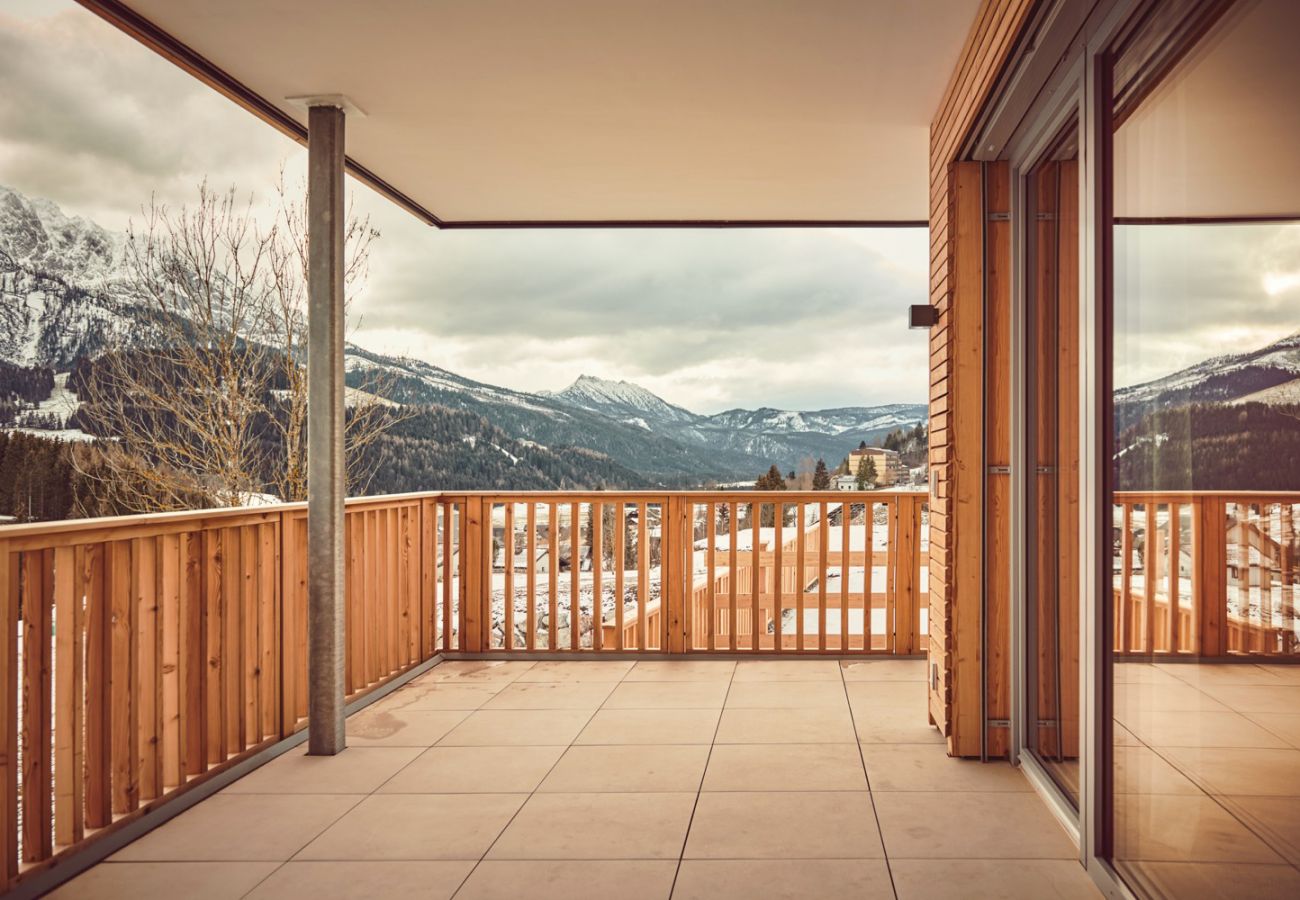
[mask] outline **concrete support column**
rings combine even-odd
[[[308,295],[308,631],[309,755],[334,755],[345,749],[344,614],[344,503],[347,488],[344,448],[344,111],[335,105],[318,105],[309,107],[308,141]]]

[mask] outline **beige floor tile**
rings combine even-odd
[[[488,849],[528,797],[522,794],[394,794],[369,796],[305,848],[296,858],[302,860],[391,860],[478,859]]]
[[[902,660],[871,659],[859,661],[841,661],[842,678],[847,682],[865,681],[910,682],[926,683],[928,664],[927,660]]]
[[[1129,731],[1143,742],[1155,747],[1195,747],[1284,748],[1288,746],[1280,737],[1236,712],[1207,710],[1203,711],[1175,711],[1142,710],[1128,712],[1124,717],[1124,722]]]
[[[591,718],[592,712],[585,710],[490,710],[482,709],[473,712],[439,742],[443,746],[556,746],[570,744]]]
[[[846,708],[847,704],[844,687],[841,682],[797,681],[771,682],[746,682],[736,681],[731,684],[726,700],[726,708],[789,708],[794,709],[823,708]]]
[[[1292,797],[1221,796],[1215,798],[1291,864],[1300,866],[1300,799]]]
[[[1248,713],[1247,718],[1279,737],[1293,747],[1300,748],[1300,711],[1293,713]]]
[[[1048,900],[1089,900],[1102,896],[1080,864],[1072,860],[995,860],[891,859],[890,867],[899,900]]]
[[[793,659],[791,660],[741,660],[737,662],[733,678],[734,682],[771,681],[793,681],[797,682],[816,681],[841,681],[839,662],[835,660],[813,659]]]
[[[273,862],[207,862],[121,863],[110,862],[97,865],[46,896],[60,900],[173,900],[178,897],[187,900],[235,900],[244,896],[280,864]]]
[[[721,709],[727,696],[729,683],[725,681],[672,682],[632,682],[626,681],[617,685],[604,704],[605,709],[629,708],[634,709],[674,708],[679,709],[701,708],[706,709]]]
[[[855,740],[853,722],[847,708],[777,709],[755,708],[751,709],[727,709],[723,711],[716,740],[717,744],[752,743],[843,743]]]
[[[1183,682],[1160,683],[1115,684],[1115,717],[1126,724],[1130,718],[1141,716],[1155,710],[1175,712],[1205,710],[1227,711],[1229,707],[1219,702],[1207,693]]]
[[[1120,861],[1117,868],[1126,881],[1141,886],[1147,896],[1200,900],[1291,900],[1300,895],[1300,872],[1286,865],[1130,861]]]
[[[1275,676],[1285,683],[1295,685],[1300,684],[1300,666],[1296,665],[1283,665],[1265,664],[1260,666],[1264,671]]]
[[[842,791],[867,790],[867,785],[857,744],[751,744],[717,745],[712,750],[703,784],[704,791]]]
[[[1114,779],[1116,792],[1124,794],[1131,793],[1201,795],[1201,790],[1160,755],[1143,745],[1115,746],[1114,751]]]
[[[475,746],[465,747],[439,746],[427,750],[382,786],[378,793],[526,793],[534,791],[565,751],[564,746]]]
[[[862,744],[862,752],[871,789],[877,791],[1030,792],[1032,788],[1027,779],[1016,769],[1001,761],[985,763],[949,757],[942,745]]]
[[[352,794],[372,792],[422,752],[419,747],[349,747],[336,756],[307,756],[305,744],[264,765],[225,788],[223,793]]]
[[[1176,683],[1180,680],[1149,663],[1121,662],[1116,662],[1113,666],[1113,680],[1115,684],[1137,684]]]
[[[592,718],[574,742],[580,745],[605,744],[708,744],[712,742],[721,711],[713,709],[648,710],[636,709],[600,709]]]
[[[527,682],[620,682],[634,665],[634,661],[614,660],[579,660],[577,661],[545,661],[537,663],[519,677],[518,681]]]
[[[481,708],[489,709],[558,710],[562,709],[595,710],[607,699],[616,682],[532,682],[518,681],[505,687]]]
[[[1032,792],[873,792],[873,798],[889,859],[1076,859],[1078,852],[1038,795]]]
[[[1278,685],[1282,682],[1277,676],[1257,665],[1241,663],[1207,664],[1171,663],[1155,663],[1155,668],[1168,674],[1179,680],[1196,687],[1205,687],[1217,685]]]
[[[1115,811],[1115,835],[1116,857],[1123,860],[1276,863],[1283,860],[1210,797],[1128,794],[1117,795]]]
[[[221,794],[211,797],[128,845],[111,858],[115,861],[190,861],[287,860],[357,804],[361,798],[357,795]]]
[[[852,708],[853,719],[859,740],[865,743],[912,743],[935,744],[943,743],[944,739],[939,730],[929,723],[927,709],[923,708],[879,708],[857,703]]]
[[[1213,685],[1204,687],[1202,691],[1236,712],[1250,713],[1292,713],[1300,709],[1300,684],[1279,684],[1275,685]]]
[[[1172,748],[1162,751],[1169,761],[1190,779],[1211,794],[1300,797],[1300,749],[1230,749],[1208,748]]]
[[[846,685],[849,702],[855,709],[899,709],[912,710],[924,715],[927,708],[927,688],[924,683],[906,682],[851,682]]]
[[[403,687],[379,703],[387,708],[417,711],[422,710],[473,710],[481,707],[509,682],[457,680],[414,682]]]
[[[678,793],[537,793],[530,798],[491,849],[489,859],[677,859],[691,818],[696,795],[690,792]]]
[[[536,664],[531,661],[473,660],[454,660],[441,663],[412,683],[415,684],[450,681],[457,682],[512,682]]]
[[[540,786],[539,791],[576,793],[597,792],[688,792],[699,790],[710,751],[709,745],[625,745],[575,746],[569,748]]]
[[[863,792],[721,792],[700,794],[684,856],[688,859],[755,859],[882,858],[883,854],[869,793]]]
[[[678,866],[675,860],[579,860],[544,861],[484,860],[457,895],[457,900],[603,900],[616,897],[620,900],[668,900]]]
[[[375,746],[430,747],[468,716],[469,710],[411,710],[368,709],[346,719],[348,745],[359,747]]]
[[[690,681],[730,681],[736,665],[735,661],[695,660],[643,660],[637,662],[625,677],[624,682],[661,681],[677,682]]]
[[[249,900],[369,900],[374,897],[389,900],[449,900],[474,867],[474,860],[441,860],[437,861],[352,861],[288,862],[249,895]]]
[[[894,897],[887,865],[882,859],[753,860],[687,859],[682,862],[672,900],[804,900],[814,895],[819,900],[890,900]]]

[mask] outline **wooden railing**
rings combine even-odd
[[[346,506],[346,691],[353,700],[440,653],[663,652],[914,653],[924,645],[924,493],[680,493],[414,494],[351,500]],[[306,709],[306,509],[302,503],[247,509],[214,510],[0,527],[0,616],[0,836],[7,884],[43,870],[305,726]]]
[[[1233,492],[1145,493],[1117,493],[1114,511],[1114,578],[1115,650],[1123,654],[1223,656],[1237,654],[1294,655],[1300,652],[1300,569],[1295,521],[1300,518],[1300,493],[1249,493]]]
[[[466,509],[466,609],[464,651],[677,652],[916,653],[923,647],[925,571],[924,492],[764,492],[468,494],[445,497]]]
[[[299,504],[0,527],[0,583],[4,624],[0,658],[0,832],[7,882],[41,870],[304,726],[306,710],[306,506]],[[351,500],[346,507],[348,592],[346,690],[355,699],[447,647],[455,635],[442,627],[448,593],[436,591],[446,559],[447,516],[457,514],[453,505],[419,494]]]

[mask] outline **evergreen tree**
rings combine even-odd
[[[865,490],[869,489],[873,486],[878,475],[873,459],[869,456],[865,456],[861,458],[856,475],[856,488],[859,490]]]
[[[829,490],[831,487],[831,478],[824,459],[819,458],[816,463],[816,467],[813,478],[813,489],[819,491]]]

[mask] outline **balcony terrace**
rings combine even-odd
[[[3,808],[8,862],[17,891],[31,893],[105,856],[106,861],[63,888],[67,896],[122,896],[193,881],[192,896],[290,896],[333,888],[464,897],[509,896],[521,878],[566,897],[643,890],[646,896],[752,895],[755,884],[815,885],[820,896],[934,896],[989,880],[1027,896],[1091,894],[1073,844],[1015,767],[956,759],[928,713],[923,592],[928,552],[926,494],[884,491],[856,493],[415,494],[350,500],[346,513],[348,751],[336,757],[306,756],[305,506],[291,505],[13,526],[0,529],[8,640],[0,657],[4,707]],[[1120,841],[1140,841],[1160,879],[1247,849],[1277,877],[1293,877],[1300,831],[1283,795],[1300,781],[1300,670],[1280,664],[1294,653],[1293,565],[1281,555],[1294,498],[1267,495],[1121,495],[1115,537],[1132,564],[1117,571],[1117,726]],[[1078,752],[1068,726],[1078,707],[1064,696],[1062,770],[1070,773]],[[1190,804],[1184,829],[1150,828]],[[1213,666],[1215,657],[1260,665]]]
[[[1092,897],[1096,890],[1075,860],[1076,849],[1018,770],[949,758],[925,714],[925,664],[923,660],[595,660],[585,661],[446,661],[348,719],[348,750],[336,757],[310,757],[292,749],[133,843],[54,894],[82,898],[134,897],[170,891],[193,898],[250,897],[604,898],[707,898],[773,896],[844,898],[970,896],[976,891],[1013,890],[1024,896]]]

